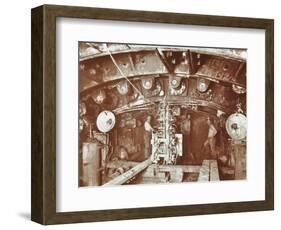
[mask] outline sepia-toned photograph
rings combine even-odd
[[[205,182],[232,180],[245,180],[247,176],[246,160],[247,156],[247,89],[246,85],[247,49],[200,47],[107,43],[103,43],[88,41],[79,41],[79,125],[78,129],[79,135],[79,183],[79,187],[96,186],[114,186],[118,185]]]

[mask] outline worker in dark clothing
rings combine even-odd
[[[184,155],[186,156],[188,156],[184,158],[190,163],[191,163],[194,161],[194,157],[191,151],[191,116],[190,114],[186,114],[180,125],[180,131],[183,135],[183,145]]]
[[[151,143],[152,133],[154,130],[151,124],[152,119],[151,115],[150,117],[149,115],[144,123],[144,149],[145,147],[144,152],[144,158],[147,159],[151,154]]]

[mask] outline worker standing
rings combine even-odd
[[[152,133],[154,130],[151,124],[152,118],[153,117],[149,116],[145,119],[147,120],[144,122],[144,153],[145,160],[146,159],[151,155],[151,143]]]
[[[190,114],[186,114],[185,116],[184,114],[184,118],[181,122],[180,127],[180,131],[183,135],[183,143],[184,161],[186,163],[193,163],[195,159],[194,156],[191,151],[191,116]]]
[[[216,142],[216,138],[217,130],[213,124],[210,118],[208,116],[207,121],[207,123],[209,127],[208,130],[208,136],[206,141],[204,142],[203,147],[206,151],[206,149],[209,145],[210,151],[210,157],[216,156],[215,147]]]

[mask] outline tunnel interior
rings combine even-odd
[[[129,184],[161,183],[184,182],[205,180],[233,180],[246,178],[246,119],[247,113],[246,100],[246,50],[238,49],[221,49],[156,46],[79,42],[79,81],[80,85],[79,114],[79,186],[97,186]],[[208,176],[204,175],[204,167],[208,169]]]

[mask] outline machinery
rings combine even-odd
[[[126,184],[162,183],[235,179],[246,179],[246,138],[247,134],[246,75],[245,49],[220,49],[185,47],[146,46],[130,44],[112,44],[84,42],[79,43],[80,64],[79,77],[80,95],[79,122],[80,158],[79,186],[106,186]],[[144,127],[147,117],[151,117],[151,133],[147,132]],[[210,129],[215,129],[215,136],[210,139],[209,135]],[[146,151],[150,151],[149,157],[144,156]]]
[[[172,164],[176,164],[177,158],[182,156],[182,134],[176,132],[176,128],[175,121],[171,107],[165,101],[161,104],[160,102],[157,120],[158,124],[157,131],[152,134],[152,138],[151,142],[152,146],[152,152],[151,159],[153,163],[168,165]]]

